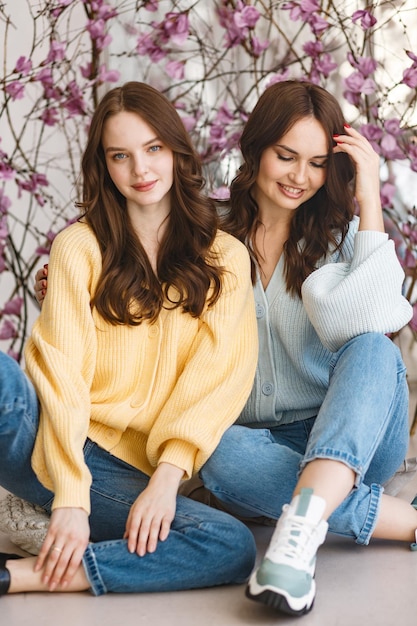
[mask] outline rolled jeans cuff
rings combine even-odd
[[[356,538],[356,543],[360,545],[368,545],[375,529],[380,507],[381,497],[384,490],[383,487],[377,484],[373,483],[370,486],[369,506],[363,526]]]
[[[352,470],[355,474],[354,488],[358,488],[362,481],[364,472],[364,467],[357,457],[349,453],[336,450],[329,448],[316,448],[308,451],[301,461],[298,475],[300,476],[306,465],[314,460],[321,459],[341,462]]]
[[[98,596],[106,594],[107,590],[105,585],[99,572],[95,554],[91,544],[89,544],[86,549],[84,553],[82,561],[84,568],[86,576],[90,584],[90,590],[93,595]]]

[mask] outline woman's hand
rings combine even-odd
[[[51,519],[47,534],[36,562],[35,571],[39,571],[44,568],[42,579],[44,583],[48,585],[49,590],[53,591],[59,587],[63,589],[68,586],[80,565],[84,553],[89,541],[90,531],[87,512],[83,509],[69,507],[67,508],[57,508],[52,512]]]
[[[124,536],[128,541],[128,548],[131,553],[136,552],[139,556],[143,556],[148,552],[154,552],[157,547],[158,540],[163,541],[168,537],[171,524],[175,516],[176,506],[176,498],[180,481],[184,473],[182,469],[168,463],[161,463],[151,478],[147,487],[140,495],[132,506],[129,513]]]
[[[335,135],[333,138],[337,145],[333,150],[334,153],[343,152],[349,155],[355,166],[356,171],[355,192],[355,196],[359,206],[360,216],[360,230],[373,230],[385,232],[380,196],[380,161],[379,156],[375,151],[369,141],[357,131],[348,125],[345,125],[346,134],[342,135]]]
[[[46,293],[47,287],[47,282],[48,264],[45,264],[42,268],[38,270],[35,276],[35,283],[34,288],[35,292],[35,296],[40,306],[42,306],[43,301]]]

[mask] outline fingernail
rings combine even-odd
[[[339,134],[333,134],[333,138],[336,138],[340,136]]]
[[[346,128],[351,128],[351,126],[349,124],[345,123],[344,126]]]

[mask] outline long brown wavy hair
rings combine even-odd
[[[312,116],[321,124],[327,137],[328,153],[325,183],[314,196],[296,210],[292,219],[289,237],[284,246],[285,274],[287,292],[301,296],[301,286],[305,279],[316,267],[317,261],[332,248],[336,250],[341,247],[354,213],[354,202],[351,182],[354,176],[354,167],[349,157],[343,153],[332,154],[333,134],[344,134],[344,118],[337,100],[323,88],[309,82],[283,81],[267,88],[252,111],[241,136],[240,145],[243,158],[243,163],[231,184],[229,203],[222,220],[222,227],[248,245],[252,261],[252,281],[256,280],[256,267],[261,256],[255,245],[255,233],[260,224],[258,206],[251,192],[256,182],[262,153],[285,135],[297,121]]]
[[[164,95],[147,84],[133,81],[111,90],[103,97],[92,118],[86,148],[82,159],[83,201],[77,204],[83,213],[82,220],[87,222],[97,237],[102,256],[102,273],[91,303],[106,320],[113,324],[139,325],[145,319],[155,321],[163,307],[172,308],[181,307],[196,318],[201,314],[208,300],[209,307],[217,300],[221,291],[221,278],[223,270],[210,250],[217,232],[218,222],[215,206],[203,191],[204,182],[199,158],[175,108]],[[153,129],[158,137],[173,153],[174,170],[170,201],[171,207],[166,229],[158,253],[156,275],[128,217],[125,198],[119,192],[108,173],[102,142],[103,127],[107,119],[123,111],[137,114]]]

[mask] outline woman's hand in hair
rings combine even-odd
[[[128,539],[128,548],[131,553],[135,552],[140,556],[156,551],[158,540],[165,541],[169,534],[171,524],[175,516],[176,506],[176,498],[180,481],[184,473],[182,469],[168,463],[161,463],[151,478],[147,487],[139,496],[132,506],[128,516],[124,538]]]
[[[48,264],[46,264],[36,272],[35,279],[34,290],[36,299],[41,308],[46,292],[47,288],[47,284]]]
[[[380,195],[380,160],[379,156],[375,151],[369,141],[357,131],[348,125],[345,125],[345,134],[333,136],[337,146],[334,149],[334,153],[341,152],[348,154],[354,163],[356,172],[355,185],[355,196],[359,206],[360,222],[359,230],[365,230],[384,231],[384,226]]]

